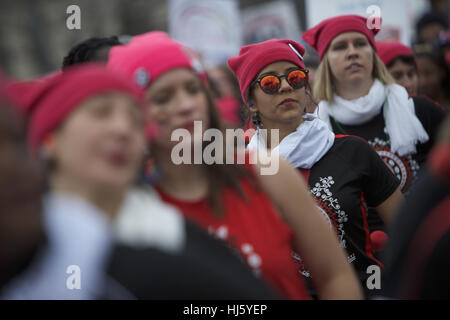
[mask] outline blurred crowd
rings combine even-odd
[[[205,68],[199,55],[162,31],[148,31],[122,43],[117,36],[90,38],[74,45],[62,60],[60,70],[26,81],[0,74],[0,299],[8,299],[376,299],[450,299],[450,78],[450,33],[447,1],[431,1],[433,10],[418,18],[415,43],[410,47],[395,41],[374,41],[379,29],[368,29],[365,16],[350,15],[327,18],[295,39],[273,39],[242,47],[239,54],[218,67]],[[232,149],[234,160],[243,153],[244,163],[196,161],[196,151],[212,151],[216,157],[225,159]],[[274,174],[262,174],[268,164],[261,160],[263,153],[279,166]],[[216,134],[232,129],[235,134],[233,141],[217,139]],[[190,139],[174,138],[174,132],[181,132]],[[199,133],[195,122],[203,124]],[[242,137],[246,145],[235,143]]]

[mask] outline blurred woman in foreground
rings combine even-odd
[[[193,226],[186,224],[178,212],[163,203],[152,189],[137,186],[136,182],[145,151],[144,123],[139,94],[134,86],[111,71],[96,65],[83,65],[37,83],[31,90],[26,110],[28,127],[28,142],[33,156],[46,166],[48,191],[44,199],[44,212],[43,227],[48,240],[33,264],[19,277],[12,279],[5,288],[2,298],[11,299],[156,299],[265,298],[274,296],[263,286],[222,246]],[[208,265],[202,261],[212,256],[212,260]],[[237,277],[230,277],[229,272],[237,273]]]

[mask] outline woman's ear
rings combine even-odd
[[[305,92],[308,97],[306,100],[306,104],[304,112],[307,113],[314,113],[318,105],[314,98],[313,97],[310,88],[305,88]]]
[[[45,149],[47,154],[53,154],[55,149],[55,135],[52,133],[47,133],[43,139],[42,142],[42,148],[44,148]]]
[[[44,160],[49,167],[53,166],[49,163],[52,163],[55,156],[56,148],[56,138],[54,133],[47,133],[43,139],[41,145],[39,152],[39,157]]]
[[[257,107],[256,107],[254,102],[252,101],[251,100],[248,104],[248,106],[251,112],[255,112],[258,111]]]

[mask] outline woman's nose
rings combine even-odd
[[[352,58],[357,56],[358,54],[358,52],[353,44],[349,44],[348,49],[348,53],[347,53],[349,58]]]
[[[281,77],[280,89],[279,91],[281,92],[290,91],[292,88],[288,82],[287,77],[283,77],[282,79]]]
[[[177,99],[177,105],[175,109],[175,113],[182,114],[188,114],[192,112],[195,108],[197,104],[197,103],[196,99],[188,94],[186,93],[180,95],[179,99]]]
[[[126,135],[132,132],[133,129],[136,124],[133,122],[129,115],[121,113],[116,113],[111,122],[111,127],[114,132],[120,135]]]

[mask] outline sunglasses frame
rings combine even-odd
[[[278,93],[281,86],[282,78],[286,78],[287,83],[295,90],[300,89],[306,86],[306,82],[308,79],[308,74],[309,70],[305,69],[297,68],[298,69],[293,69],[286,74],[282,75],[268,74],[262,76],[254,80],[250,85],[250,87],[252,87],[257,83],[258,83],[260,88],[264,93],[268,94],[273,95]],[[276,93],[269,93],[264,90],[261,85],[261,82],[263,78],[269,76],[273,76],[277,78],[280,82],[280,88],[279,87]],[[304,85],[298,88],[294,88],[289,82],[287,78],[291,72],[295,72],[293,71],[301,71],[305,73],[305,78],[306,80]]]

